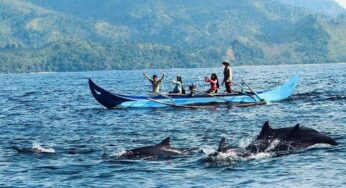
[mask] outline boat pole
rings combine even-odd
[[[169,99],[170,100],[171,100],[174,105],[176,104],[174,99],[166,95],[159,93],[158,95]]]
[[[265,102],[265,100],[260,97],[256,91],[251,88],[251,86],[250,86],[246,83],[244,79],[241,78],[241,80],[250,90],[251,91],[256,95],[261,102]]]
[[[238,86],[241,90],[242,93],[245,89],[244,87],[232,81],[231,83],[235,85],[236,86]]]
[[[147,98],[147,100],[160,104],[174,107],[178,108],[182,108],[197,109],[206,108],[208,107],[200,106],[192,106],[182,105],[172,104],[164,102],[150,98]]]

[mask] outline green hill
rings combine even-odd
[[[346,30],[345,16],[331,17],[314,13],[308,10],[291,5],[281,4],[279,0],[244,0],[240,1],[230,0],[192,0],[188,1],[178,0],[165,1],[149,0],[126,1],[120,0],[28,0],[24,1],[16,0],[1,0],[0,5],[0,72],[65,71],[158,68],[185,67],[206,67],[219,66],[219,62],[225,58],[232,59],[235,65],[248,64],[318,63],[338,62],[346,61],[345,51],[346,45],[344,34]]]

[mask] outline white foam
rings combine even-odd
[[[218,153],[218,155],[217,156],[209,157],[213,160],[211,161],[242,161],[255,160],[267,158],[271,157],[275,154],[271,152],[264,152],[253,154],[246,156],[242,155],[245,154],[236,150],[229,150],[229,151],[222,153]]]
[[[260,152],[262,153],[253,154],[246,158],[253,160],[257,160],[260,159],[269,158],[275,155],[273,154],[275,153],[269,152]]]
[[[219,153],[214,159],[214,160],[219,161],[242,161],[247,159],[244,157],[239,156],[238,154],[239,153],[232,150],[228,150],[227,152]]]
[[[276,149],[276,147],[280,142],[280,140],[278,139],[274,139],[270,144],[265,150],[265,152],[268,152],[274,149],[275,147]]]
[[[32,148],[33,150],[41,153],[55,153],[55,150],[52,148],[43,148],[40,144],[36,143],[33,143]]]
[[[209,155],[217,151],[210,146],[202,146],[201,145],[200,150],[207,155]]]
[[[112,157],[116,157],[117,158],[122,156],[128,152],[125,150],[123,150],[119,152],[115,152],[110,155]]]

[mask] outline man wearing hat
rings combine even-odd
[[[224,71],[224,76],[223,83],[225,83],[225,85],[227,93],[231,93],[232,77],[233,77],[232,74],[232,70],[228,61],[226,60],[225,60],[221,63],[225,66]]]

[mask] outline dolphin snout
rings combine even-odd
[[[334,145],[338,145],[338,143],[332,138],[328,136],[324,136],[324,139],[321,139],[322,144],[323,142],[334,146]]]
[[[338,144],[334,139],[330,139],[332,140],[328,143],[331,145],[338,145]]]

